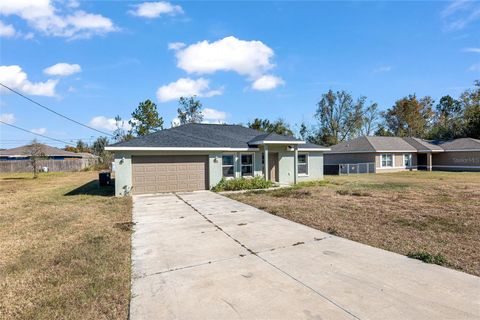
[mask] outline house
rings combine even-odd
[[[447,141],[427,141],[422,139],[410,137],[405,138],[395,137],[364,136],[332,146],[330,151],[325,153],[325,173],[362,173],[387,172],[409,170],[443,170],[466,171],[480,171],[480,140],[469,138],[464,138]]]
[[[39,169],[44,168],[48,168],[48,171],[77,171],[88,167],[98,162],[98,157],[88,153],[76,153],[67,151],[43,144],[37,144],[37,148],[36,152],[38,156],[37,165]],[[31,145],[25,145],[23,146],[10,149],[0,150],[0,172],[27,172],[32,170],[30,159],[33,153]]]
[[[329,149],[288,136],[262,132],[238,125],[212,124],[186,124],[181,126],[159,131],[148,135],[108,146],[106,150],[115,152],[115,187],[117,195],[202,190],[213,188],[223,178],[229,179],[243,177],[263,176],[267,179],[282,184],[292,184],[296,182],[323,178],[323,152]]]

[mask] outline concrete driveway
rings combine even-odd
[[[136,223],[132,240],[132,255],[133,271],[130,315],[133,319],[351,319],[480,319],[480,278],[434,265],[430,265],[396,254],[327,234],[273,215],[214,193],[202,192],[156,195],[134,196],[133,218]]]

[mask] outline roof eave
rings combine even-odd
[[[258,148],[249,148],[245,147],[241,148],[221,147],[131,147],[125,146],[127,147],[121,147],[107,146],[104,150],[111,151],[258,151]]]
[[[249,144],[254,145],[261,145],[270,144],[295,145],[293,144],[298,145],[307,143],[304,141],[282,141],[263,140],[259,141],[253,141],[249,142]]]

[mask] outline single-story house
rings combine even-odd
[[[75,171],[83,169],[92,165],[98,162],[98,157],[89,153],[76,153],[67,151],[43,144],[38,144],[37,150],[33,151],[31,145],[26,145],[10,149],[0,150],[0,172],[27,172],[32,170],[30,160],[33,152],[36,152],[38,157],[37,163],[38,169],[46,168],[50,171]]]
[[[410,137],[403,138],[397,137],[363,136],[331,146],[331,151],[325,152],[325,173],[332,173],[357,173],[387,172],[409,170],[439,170],[462,171],[480,171],[480,140],[469,138],[462,138],[449,141],[431,141]]]
[[[116,195],[203,190],[212,188],[223,178],[229,179],[243,177],[262,176],[279,184],[293,184],[297,182],[323,178],[323,152],[330,149],[318,145],[307,143],[294,137],[272,133],[266,133],[238,125],[214,124],[195,124],[191,123],[155,132],[151,134],[111,145],[105,149],[115,153],[115,183]]]

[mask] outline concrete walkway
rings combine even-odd
[[[134,196],[133,218],[136,223],[132,240],[133,277],[130,319],[383,319],[480,319],[480,278],[434,265],[430,265],[392,253],[330,235],[278,217],[211,192],[194,192],[177,194]]]

